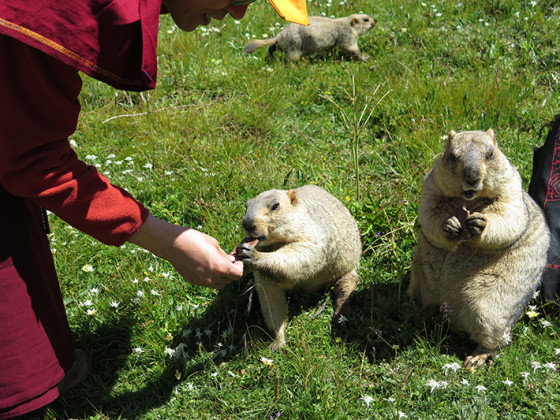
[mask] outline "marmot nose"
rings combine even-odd
[[[254,223],[252,218],[244,218],[242,224],[243,227],[246,232],[249,233],[254,231],[255,227]]]
[[[472,167],[465,167],[463,171],[463,178],[465,183],[472,186],[476,186],[479,183],[480,179],[480,172],[478,168]]]

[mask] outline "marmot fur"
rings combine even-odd
[[[287,53],[288,59],[292,61],[298,61],[303,55],[308,56],[338,47],[342,54],[364,61],[368,59],[360,53],[357,41],[359,36],[372,29],[377,23],[375,19],[365,14],[354,14],[347,17],[333,19],[322,17],[311,17],[309,26],[292,23],[283,28],[275,37],[265,40],[252,40],[245,48],[245,53],[249,54],[261,47],[268,46],[270,57],[278,47]]]
[[[419,209],[418,245],[414,248],[409,292],[424,305],[446,305],[451,325],[468,333],[478,346],[465,361],[465,366],[470,369],[491,361],[493,354],[502,346],[508,344],[512,327],[536,291],[545,265],[549,239],[549,232],[541,210],[524,190],[520,175],[499,149],[493,131],[480,131],[450,132],[446,148],[424,179]]]
[[[285,343],[286,313],[286,301],[285,292],[292,290],[313,290],[326,285],[334,285],[335,303],[334,319],[338,319],[358,281],[357,269],[361,254],[361,240],[356,221],[346,207],[336,198],[318,186],[307,185],[293,190],[270,190],[262,193],[247,202],[243,225],[246,235],[251,239],[258,239],[258,244],[254,246],[247,242],[241,243],[237,249],[238,256],[247,268],[253,270],[261,308],[266,324],[275,334],[275,341],[271,347],[280,349]]]

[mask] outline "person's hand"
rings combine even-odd
[[[138,231],[132,235],[129,241],[153,253],[158,257],[168,260],[175,268],[179,274],[192,284],[220,289],[230,282],[241,277],[243,273],[243,263],[221,249],[216,239],[199,231],[171,224],[150,215]]]
[[[231,4],[231,0],[163,0],[164,6],[168,9],[171,16],[176,25],[181,29],[185,31],[191,31],[201,25],[208,25],[211,19],[222,20],[228,13],[235,19],[241,19],[245,14],[248,5],[235,6]]]

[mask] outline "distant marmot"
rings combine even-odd
[[[520,175],[499,149],[492,130],[480,131],[450,132],[446,148],[424,180],[418,215],[419,219],[418,245],[414,248],[409,292],[424,305],[446,305],[452,326],[467,332],[479,346],[465,361],[465,366],[470,369],[483,365],[501,347],[509,343],[511,329],[536,290],[545,267],[549,238],[549,232],[541,210],[524,190]]]
[[[241,243],[237,249],[238,256],[247,268],[253,270],[261,308],[266,324],[275,334],[275,341],[271,347],[280,349],[285,343],[286,313],[287,300],[284,292],[292,290],[313,290],[329,284],[334,285],[335,304],[334,319],[339,317],[356,285],[358,278],[357,269],[361,254],[361,240],[359,231],[355,220],[347,208],[336,198],[318,186],[308,185],[292,190],[270,190],[262,193],[247,202],[245,215],[243,221],[243,227],[249,240],[258,239],[258,243],[254,246],[246,241]]]
[[[245,53],[249,54],[261,47],[268,46],[270,57],[278,47],[287,53],[288,59],[292,61],[298,61],[303,55],[308,56],[338,47],[342,54],[364,61],[368,58],[362,55],[357,44],[358,37],[370,30],[377,24],[376,20],[367,14],[354,14],[347,17],[332,19],[321,17],[311,17],[309,26],[292,23],[283,28],[275,37],[265,40],[252,40],[245,48]]]

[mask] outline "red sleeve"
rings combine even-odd
[[[0,53],[3,63],[0,67],[0,184],[13,195],[29,198],[41,206],[51,211],[71,225],[106,244],[121,245],[139,228],[148,216],[148,210],[124,190],[113,185],[93,167],[79,160],[69,144],[68,138],[75,130],[80,110],[78,95],[81,89],[81,80],[77,71],[36,50],[8,37],[0,35]]]

